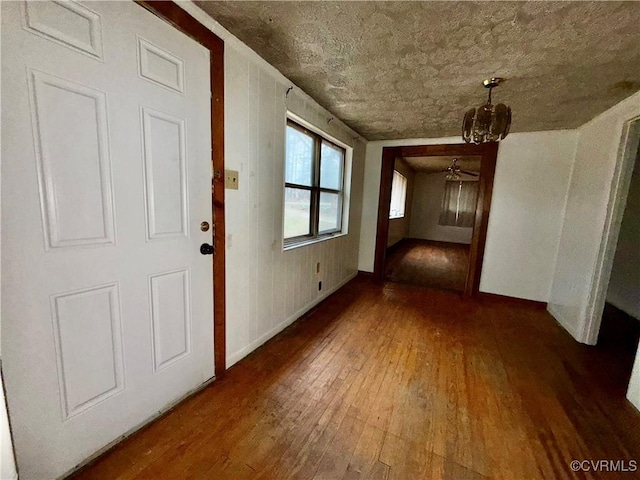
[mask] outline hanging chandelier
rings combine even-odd
[[[492,93],[492,89],[498,86],[503,80],[502,78],[494,77],[483,81],[484,87],[489,89],[487,102],[483,105],[477,108],[472,108],[465,113],[462,128],[462,138],[467,143],[472,142],[476,144],[491,142],[496,142],[506,137],[509,132],[511,121],[511,108],[501,103],[494,106],[491,103]]]

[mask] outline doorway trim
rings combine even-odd
[[[212,198],[214,255],[213,260],[214,344],[214,365],[216,378],[222,376],[226,368],[226,333],[225,258],[225,224],[224,159],[224,41],[172,1],[156,1],[134,0],[138,4],[202,45],[210,51],[211,125]]]
[[[604,226],[593,279],[588,299],[584,328],[582,336],[586,344],[593,345],[597,343],[610,279],[618,240],[636,158],[640,151],[640,116],[635,116],[624,123],[618,149],[617,160],[612,181]]]
[[[382,153],[382,160],[374,266],[374,277],[380,281],[384,280],[387,241],[389,226],[389,214],[391,194],[391,188],[395,159],[396,157],[450,156],[467,156],[472,155],[481,156],[481,161],[478,198],[476,206],[475,219],[470,250],[469,266],[464,291],[464,296],[473,297],[478,293],[490,210],[498,147],[498,143],[488,143],[479,145],[462,143],[457,144],[422,145],[412,146],[384,147]]]

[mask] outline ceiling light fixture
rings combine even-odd
[[[492,89],[498,86],[504,79],[495,76],[490,79],[486,79],[483,83],[484,87],[489,89],[487,102],[482,106],[468,110],[465,114],[462,127],[462,138],[467,143],[472,142],[476,144],[491,142],[496,142],[506,137],[509,132],[511,121],[511,108],[501,103],[494,106],[491,103]]]
[[[475,177],[478,177],[480,174],[472,172],[466,170],[462,170],[460,166],[457,164],[458,160],[457,158],[454,158],[451,165],[443,170],[441,172],[448,172],[444,179],[454,181],[462,179],[460,173]]]

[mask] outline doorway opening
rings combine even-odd
[[[374,273],[375,278],[460,291],[469,297],[478,293],[498,147],[496,143],[478,145],[463,144],[426,145],[383,148]]]
[[[585,343],[592,345],[597,344],[605,305],[608,294],[621,227],[630,189],[631,182],[640,148],[640,117],[635,117],[627,121],[623,130],[620,146],[618,160],[615,170],[599,254],[596,265],[596,271],[589,298],[589,304],[587,308],[585,331]]]
[[[463,157],[436,156],[395,158],[391,197],[391,202],[385,271],[385,279],[389,281],[463,292],[466,283],[478,192],[481,157],[476,155]]]
[[[626,386],[629,382],[640,338],[640,249],[640,171],[640,118],[629,124],[626,141],[620,159],[618,188],[613,191],[615,202],[609,240],[610,253],[607,257],[607,278],[601,278],[600,306],[596,332],[597,348],[605,355],[612,356],[612,364],[607,370],[607,375],[617,379],[616,384]]]

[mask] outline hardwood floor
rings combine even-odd
[[[276,337],[230,369],[227,375],[116,447],[74,477],[80,479],[440,479],[509,479],[638,478],[638,473],[573,473],[568,465],[571,460],[640,460],[640,414],[624,397],[631,367],[628,358],[614,350],[578,345],[543,309],[487,299],[461,302],[458,294],[391,283],[377,285],[359,277]]]
[[[395,282],[427,287],[459,291],[464,291],[469,261],[469,245],[417,239],[406,239],[400,241],[388,250],[385,271],[386,279]]]

